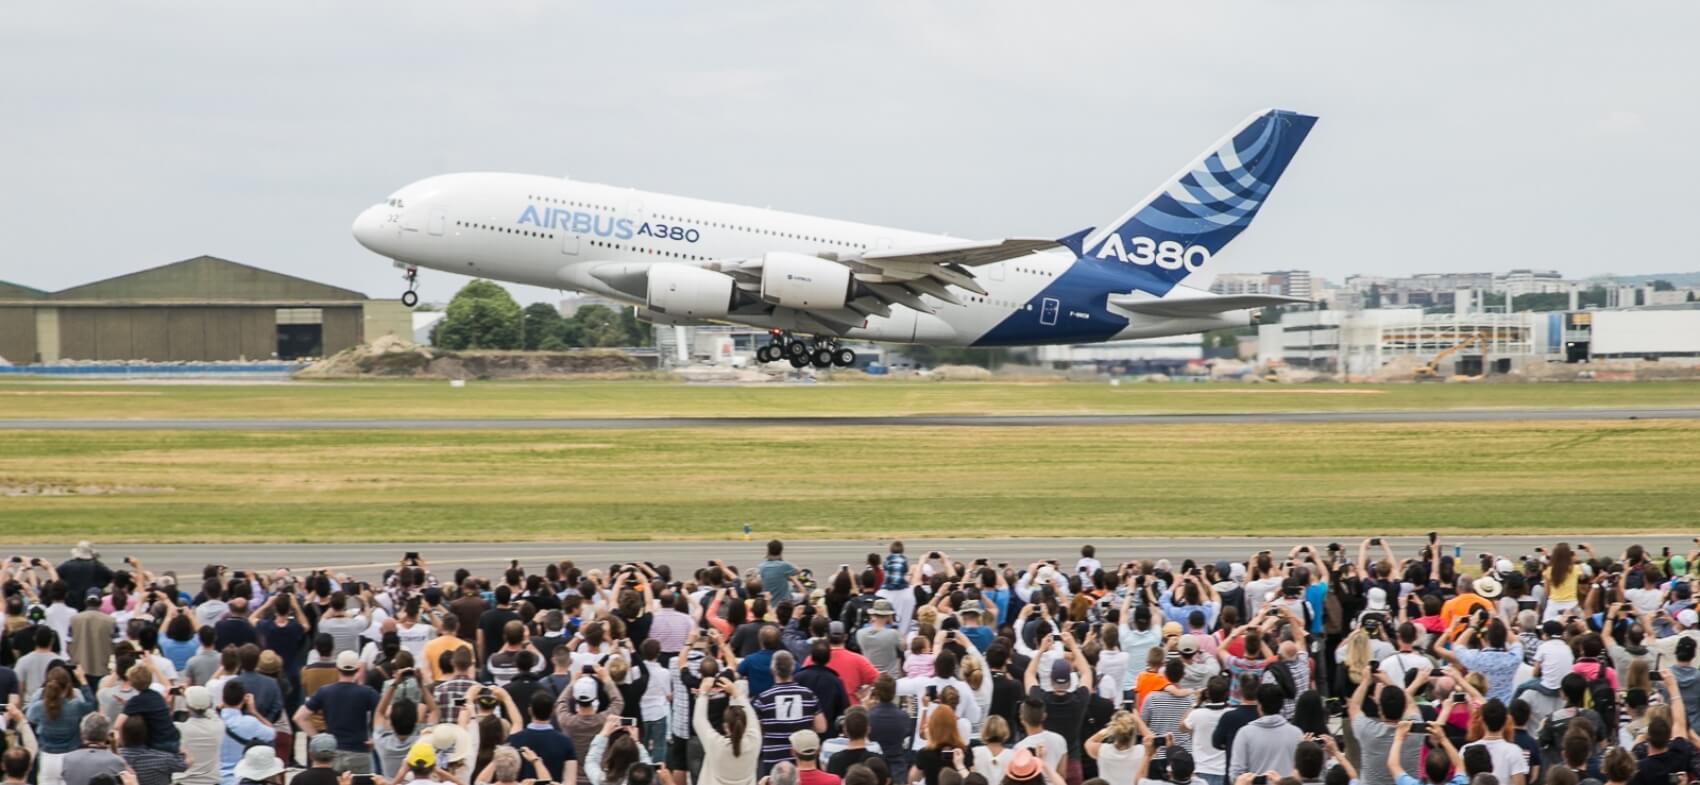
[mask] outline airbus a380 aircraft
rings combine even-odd
[[[1206,291],[1228,243],[1249,225],[1317,119],[1313,116],[1271,109],[1254,115],[1104,230],[1087,229],[1059,239],[1008,239],[983,242],[540,176],[494,173],[449,174],[416,181],[360,214],[352,228],[357,241],[406,269],[405,305],[418,302],[412,286],[421,267],[531,285],[593,293],[633,304],[641,318],[659,324],[738,323],[770,329],[774,340],[757,351],[761,362],[789,360],[794,367],[851,365],[856,358],[840,339],[961,346],[998,346],[1079,343],[1182,334],[1251,324],[1251,309],[1304,300],[1274,295],[1217,296]]]

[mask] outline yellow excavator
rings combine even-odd
[[[1447,358],[1454,354],[1486,341],[1488,337],[1485,332],[1477,332],[1435,355],[1426,365],[1416,368],[1414,374],[1415,381],[1441,381],[1445,378],[1439,374],[1440,364]]]

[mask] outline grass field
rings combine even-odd
[[[732,538],[746,521],[764,537],[1283,534],[1414,533],[1436,528],[1468,533],[1641,532],[1691,529],[1700,491],[1700,422],[1619,421],[1449,424],[1193,425],[1098,428],[803,428],[473,432],[0,432],[0,495],[0,541],[74,540],[182,542]],[[917,412],[945,405],[957,394],[1004,397],[1026,392],[1059,406],[1145,408],[1270,400],[1261,396],[1197,395],[1169,388],[1007,387],[859,385],[791,391],[688,390],[742,403],[742,412],[767,395],[824,395],[853,410],[868,396],[895,396]],[[1580,403],[1622,403],[1611,396],[1634,395],[1640,403],[1690,403],[1697,387],[1602,386],[1425,388],[1418,394],[1455,405],[1505,405],[1530,394]],[[592,399],[602,413],[634,411],[613,393],[572,385],[519,385],[472,393],[506,398],[505,413]],[[233,400],[282,394],[264,389],[209,394],[203,409],[190,408],[175,388],[157,400],[179,415],[262,414],[236,409]],[[355,410],[382,410],[383,393],[359,387],[313,387],[296,413],[318,412],[348,395]],[[35,415],[89,416],[97,398],[82,401],[80,411],[20,395]],[[433,393],[409,398],[409,406],[462,407],[471,399]],[[1412,405],[1407,392],[1389,389],[1381,405]],[[1316,396],[1291,405],[1331,406],[1346,396]],[[664,391],[677,407],[686,402],[682,388]],[[398,396],[417,387],[384,386]]]
[[[455,390],[443,382],[330,382],[238,385],[222,384],[176,385],[31,381],[0,381],[0,422],[7,418],[177,419],[182,418],[300,418],[595,417],[1127,413],[1545,407],[1700,407],[1700,382],[1531,384],[1329,385],[1156,384],[958,382],[896,381],[738,386],[691,385],[651,381],[524,382],[473,383]]]

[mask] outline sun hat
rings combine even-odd
[[[1178,644],[1177,649],[1181,654],[1190,656],[1197,653],[1200,649],[1197,636],[1190,634],[1185,634],[1180,637]]]
[[[446,764],[454,764],[465,760],[471,753],[472,741],[468,729],[455,724],[441,723],[429,729],[428,735],[421,735],[422,740],[427,737],[438,758]]]
[[[1486,599],[1495,599],[1499,597],[1502,591],[1502,585],[1497,579],[1490,575],[1485,575],[1473,581],[1472,586],[1474,593]]]
[[[283,665],[281,658],[275,651],[269,650],[263,650],[260,656],[256,668],[258,672],[266,675],[275,676],[280,673]]]
[[[285,768],[284,764],[276,755],[272,747],[265,745],[249,747],[234,768],[235,777],[239,780],[266,780],[283,772]]]
[[[71,550],[71,556],[75,559],[93,559],[98,558],[98,554],[95,550],[91,542],[87,540],[81,540]]]
[[[1037,778],[1041,771],[1041,761],[1029,749],[1023,748],[1015,751],[1006,766],[1005,772],[1008,777],[1020,780],[1027,780]]]
[[[893,604],[887,599],[881,598],[874,601],[868,613],[872,616],[895,616],[895,610]]]

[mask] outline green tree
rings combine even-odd
[[[1651,282],[1653,291],[1663,292],[1664,291],[1674,291],[1676,288],[1674,284],[1669,281],[1662,279],[1656,279]]]
[[[569,341],[570,345],[589,347],[614,347],[631,345],[620,314],[613,309],[602,305],[587,305],[580,308],[566,321],[575,328],[571,334],[573,339]]]
[[[521,309],[506,290],[493,282],[477,279],[464,286],[453,298],[447,308],[445,318],[432,330],[433,345],[452,350],[471,349],[517,349],[522,346],[523,318]]]
[[[546,303],[533,303],[525,308],[522,315],[523,337],[522,348],[532,351],[540,350],[544,341],[554,337],[557,343],[561,343],[561,329],[565,321],[556,308]]]

